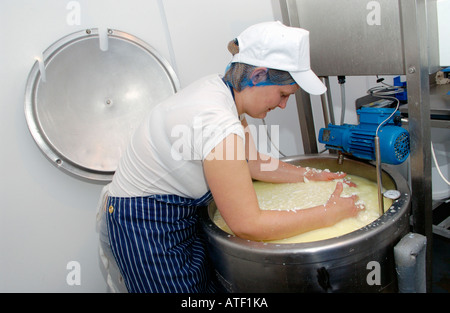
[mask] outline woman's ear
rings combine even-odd
[[[258,83],[266,81],[268,77],[268,69],[263,67],[259,67],[255,69],[254,69],[250,76],[250,78],[253,84],[254,85],[258,84]]]

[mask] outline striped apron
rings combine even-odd
[[[173,195],[155,195],[143,197],[108,197],[106,209],[108,234],[112,251],[129,292],[154,292],[158,293],[169,292],[216,292],[205,246],[205,242],[199,226],[198,211],[202,206],[206,206],[212,200],[212,196],[209,192],[199,199],[191,199]]]

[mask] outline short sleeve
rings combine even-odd
[[[210,110],[196,116],[193,123],[194,131],[194,154],[203,161],[207,157],[214,147],[215,147],[227,137],[231,134],[235,134],[240,137],[245,141],[245,136],[244,129],[238,117],[233,114],[233,112],[225,109],[216,109],[214,110]]]

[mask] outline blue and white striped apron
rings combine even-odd
[[[212,200],[212,196],[210,192],[198,199],[191,199],[173,195],[155,195],[144,197],[108,197],[106,209],[108,233],[112,251],[129,292],[155,292],[159,293],[168,292],[216,292],[215,284],[212,278],[204,239],[198,224],[198,211],[202,206],[206,206]]]

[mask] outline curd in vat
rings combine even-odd
[[[290,210],[294,211],[325,204],[328,200],[335,189],[337,182],[343,180],[337,180],[333,181],[307,181],[299,183],[286,183],[280,184],[268,183],[257,181],[253,183],[257,196],[260,208],[264,210]],[[367,179],[353,175],[347,175],[345,179],[356,184],[356,187],[351,187],[343,183],[344,188],[341,197],[349,197],[355,194],[358,196],[358,201],[365,205],[365,210],[361,211],[356,217],[344,219],[332,226],[314,230],[281,240],[267,241],[273,243],[295,243],[316,241],[335,237],[343,235],[361,228],[379,218],[378,207],[377,184]],[[214,221],[217,226],[230,234],[233,234],[217,210],[214,216]],[[385,212],[392,204],[392,200],[384,197],[384,206]]]

